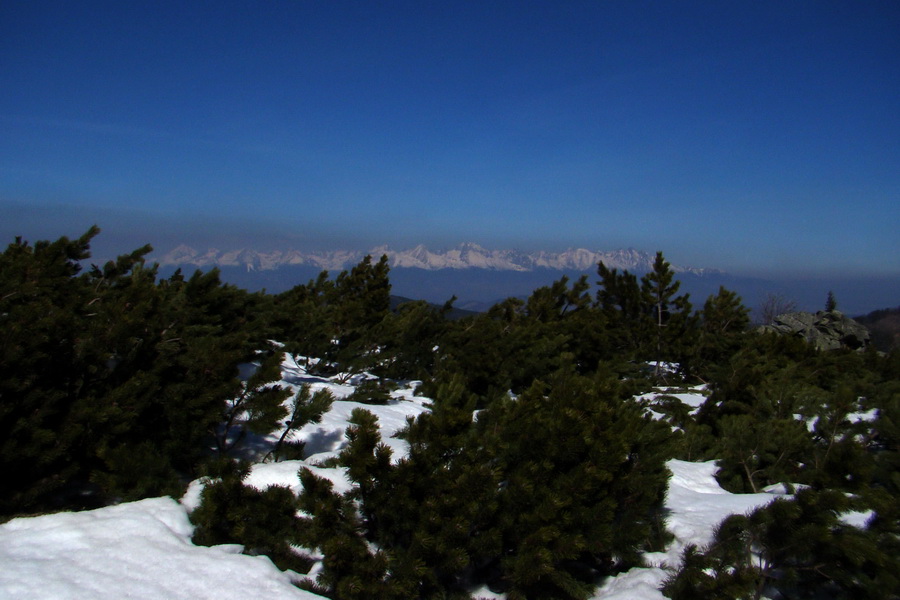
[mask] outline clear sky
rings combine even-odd
[[[266,244],[364,249],[382,243],[403,247],[421,243],[437,249],[471,240],[493,248],[561,250],[568,247],[661,249],[675,263],[747,272],[851,270],[900,275],[900,3],[891,0],[834,2],[498,1],[107,1],[2,0],[0,18],[0,235],[31,238],[79,234],[96,220],[107,238],[133,247],[150,241],[161,250],[178,241],[227,245],[240,239]]]

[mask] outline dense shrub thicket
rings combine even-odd
[[[0,462],[7,486],[0,493],[0,516],[103,505],[112,501],[181,492],[188,481],[210,475],[194,519],[197,544],[242,543],[247,552],[269,555],[280,567],[305,572],[311,561],[299,548],[315,549],[324,559],[314,590],[333,598],[463,598],[472,586],[486,584],[512,598],[586,598],[605,575],[639,564],[642,551],[660,549],[666,542],[663,508],[668,459],[719,460],[721,485],[734,492],[755,492],[779,483],[801,486],[795,496],[723,522],[710,548],[689,548],[663,591],[672,598],[897,598],[900,552],[900,353],[818,351],[800,340],[752,331],[741,298],[722,288],[696,311],[661,254],[644,277],[599,265],[596,292],[587,278],[559,280],[523,300],[510,298],[483,314],[450,321],[451,300],[442,309],[414,301],[391,311],[388,261],[367,259],[333,278],[326,274],[281,294],[250,293],[222,283],[216,271],[160,279],[145,259],[149,246],[100,266],[84,268],[96,227],[79,238],[29,244],[18,239],[0,255]],[[338,461],[355,485],[348,494],[337,494],[330,482],[302,469],[303,494],[277,487],[261,492],[242,485],[252,434],[284,432],[263,461],[302,458],[303,448],[287,432],[319,419],[334,399],[304,387],[294,396],[277,384],[284,351],[319,374],[346,379],[367,372],[353,399],[374,405],[386,400],[392,378],[420,380],[434,410],[408,422],[409,455],[394,461],[371,412],[356,410]],[[710,396],[694,415],[676,400],[655,402],[656,420],[633,397],[653,387],[702,383]],[[851,509],[872,515],[865,528],[848,526],[840,516]]]
[[[89,241],[99,232],[95,227],[79,238],[29,244],[17,239],[0,257],[0,454],[7,486],[0,494],[0,512],[6,514],[109,502],[177,491],[186,477],[197,476],[218,440],[221,447],[224,406],[236,398],[255,409],[259,418],[243,424],[253,428],[265,413],[277,412],[283,396],[259,377],[243,381],[238,376],[238,364],[268,358],[264,317],[266,298],[222,284],[215,271],[186,278],[180,273],[157,282],[156,269],[144,263],[149,246],[82,272],[82,262],[89,258]],[[273,379],[279,379],[276,365],[262,370]]]

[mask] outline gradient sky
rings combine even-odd
[[[150,242],[162,250],[179,241],[226,246],[239,240],[272,245],[367,248],[382,242],[401,247],[422,243],[436,249],[472,240],[488,247],[559,250],[567,247],[660,249],[675,263],[745,272],[846,270],[900,275],[900,3],[894,1],[660,2],[399,1],[383,2],[284,1],[248,2],[3,0],[0,14],[0,235],[33,238],[79,234],[95,221],[105,230],[101,238],[131,247]]]

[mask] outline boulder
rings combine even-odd
[[[862,351],[868,346],[870,334],[867,328],[836,310],[834,311],[820,311],[816,313],[800,312],[785,313],[776,317],[771,325],[764,326],[761,330],[787,335],[794,335],[803,338],[820,350],[830,350],[844,348]]]

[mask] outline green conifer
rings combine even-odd
[[[709,377],[710,370],[725,364],[743,345],[746,334],[750,324],[749,311],[741,302],[740,298],[735,293],[720,287],[718,293],[708,298],[700,314],[699,335],[697,346],[697,359],[696,370]]]
[[[305,384],[300,386],[290,403],[290,407],[284,429],[271,451],[267,454],[266,458],[271,458],[275,461],[284,460],[294,460],[303,458],[304,442],[289,440],[291,433],[297,431],[309,423],[319,423],[323,415],[330,410],[334,399],[333,393],[325,389],[319,389],[313,394],[310,390],[310,386]]]
[[[251,373],[240,385],[240,389],[237,394],[230,398],[224,412],[224,424],[216,433],[217,447],[220,453],[227,454],[239,444],[250,433],[265,434],[277,429],[289,412],[282,404],[290,394],[290,390],[271,382],[280,379],[281,352],[270,352],[255,362],[243,365]]]
[[[311,565],[311,560],[294,551],[292,546],[301,543],[301,522],[297,515],[299,501],[288,487],[274,486],[261,490],[242,484],[249,472],[249,465],[242,463],[226,463],[222,464],[221,477],[207,482],[201,494],[201,504],[189,515],[195,528],[192,540],[195,544],[208,546],[237,543],[243,545],[243,552],[250,555],[266,555],[281,569],[291,569],[301,573],[306,573]]]
[[[505,480],[500,492],[499,527],[503,537],[500,565],[510,597],[582,598],[588,595],[598,577],[612,568],[615,558],[635,561],[640,544],[650,536],[654,511],[660,509],[667,475],[664,464],[669,433],[667,425],[642,418],[638,406],[620,401],[616,382],[607,380],[595,382],[576,376],[569,368],[554,375],[548,385],[538,382],[522,395],[491,407],[478,421],[485,430],[494,432],[488,439]]]
[[[664,377],[663,362],[680,362],[690,354],[690,349],[693,344],[692,334],[694,330],[691,313],[691,306],[687,294],[679,296],[675,295],[680,287],[680,282],[674,279],[674,274],[669,263],[664,258],[662,252],[657,252],[653,267],[641,280],[641,299],[643,307],[644,318],[649,317],[649,338],[644,357],[655,362],[654,376],[658,381]]]
[[[617,269],[610,269],[600,262],[598,266],[598,273],[600,277],[596,303],[602,314],[609,331],[611,350],[629,359],[637,358],[648,342],[650,331],[650,322],[636,276],[626,271],[619,273]]]
[[[389,569],[390,558],[383,550],[372,550],[364,535],[365,527],[358,515],[355,502],[350,498],[335,493],[331,482],[315,475],[307,469],[301,469],[299,475],[304,490],[299,499],[300,510],[312,517],[304,519],[300,532],[302,545],[319,549],[323,555],[323,568],[316,581],[317,589],[333,597],[351,600],[360,600],[372,598],[389,600],[415,597],[415,588],[412,583],[394,576]]]

